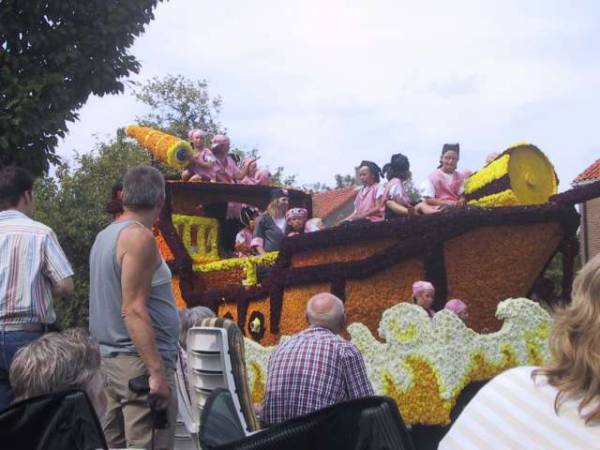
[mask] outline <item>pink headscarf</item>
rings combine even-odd
[[[188,139],[191,140],[195,137],[198,136],[204,137],[206,136],[206,132],[204,130],[198,129],[190,129],[188,133]]]
[[[308,213],[307,209],[303,208],[290,208],[286,213],[286,220],[294,219],[295,218],[299,218],[306,219],[308,214]]]
[[[211,148],[213,149],[216,147],[221,145],[230,143],[230,139],[226,136],[221,134],[218,134],[213,137],[211,142],[212,144]]]
[[[449,301],[445,305],[444,309],[448,310],[458,315],[463,312],[467,309],[467,305],[461,300],[459,299],[453,299]]]
[[[430,291],[435,292],[435,289],[432,283],[425,281],[418,281],[413,283],[412,288],[413,296],[415,296],[422,292],[426,291]]]

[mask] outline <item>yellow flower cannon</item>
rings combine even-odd
[[[486,208],[516,206],[537,205],[547,203],[550,197],[557,193],[558,181],[554,168],[543,152],[533,145],[526,143],[519,143],[510,147],[479,171],[474,173],[466,180],[464,190],[467,204]]]
[[[177,137],[149,127],[144,127],[135,125],[131,125],[126,128],[126,134],[131,137],[137,140],[140,145],[145,148],[155,157],[168,165],[175,170],[182,170],[188,165],[193,154],[192,146],[187,142]]]

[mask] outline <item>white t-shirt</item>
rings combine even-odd
[[[435,198],[436,194],[435,189],[433,184],[429,178],[421,183],[420,188],[421,195],[424,197]],[[449,186],[453,183],[454,174],[448,174],[442,171],[442,174],[447,185]],[[464,185],[461,185],[459,191],[459,195],[462,195],[464,192]]]
[[[274,223],[275,223],[277,227],[281,229],[281,231],[285,233],[286,224],[286,220],[285,217],[281,217],[283,218],[274,219]]]
[[[561,450],[580,449],[584,450],[600,449],[600,424],[586,425],[578,412],[579,400],[567,399],[561,405],[558,416],[553,407],[558,390],[552,386],[548,385],[544,377],[537,377],[534,383],[531,377],[533,367],[519,367],[507,371],[497,376],[483,387],[465,408],[439,446],[439,450],[511,449],[544,450],[554,449]]]

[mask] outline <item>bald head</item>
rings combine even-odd
[[[314,296],[308,301],[306,314],[308,322],[313,326],[320,326],[328,329],[337,334],[343,329],[344,323],[344,309],[343,302],[337,297],[329,293],[319,293]]]

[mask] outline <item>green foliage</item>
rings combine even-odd
[[[34,192],[36,203],[35,218],[49,226],[54,230],[75,271],[75,295],[73,299],[60,301],[56,303],[57,315],[62,326],[86,326],[88,314],[89,269],[88,260],[91,247],[98,232],[112,220],[105,209],[112,186],[121,180],[127,168],[137,164],[150,162],[149,156],[136,145],[125,143],[118,139],[110,144],[100,144],[92,153],[75,156],[75,168],[62,163],[57,169],[55,178],[46,177],[37,181]]]
[[[151,112],[139,120],[140,124],[160,129],[168,133],[187,139],[187,134],[190,129],[199,128],[204,130],[211,135],[220,133],[217,119],[223,101],[219,96],[211,98],[208,92],[208,84],[205,80],[201,81],[194,81],[186,79],[183,75],[168,75],[162,78],[155,78],[137,87],[135,94],[137,99],[151,108]]]
[[[337,174],[335,175],[336,189],[338,189],[348,187],[356,185],[357,181],[355,176],[347,174],[345,175]]]
[[[0,165],[15,163],[28,168],[37,175],[47,172],[50,165],[59,163],[60,159],[55,153],[57,138],[66,135],[67,123],[77,119],[77,111],[92,93],[99,96],[123,92],[122,80],[132,72],[137,73],[141,65],[126,51],[153,17],[153,12],[158,0],[104,0],[82,1],[1,0],[0,5],[0,123]]]

